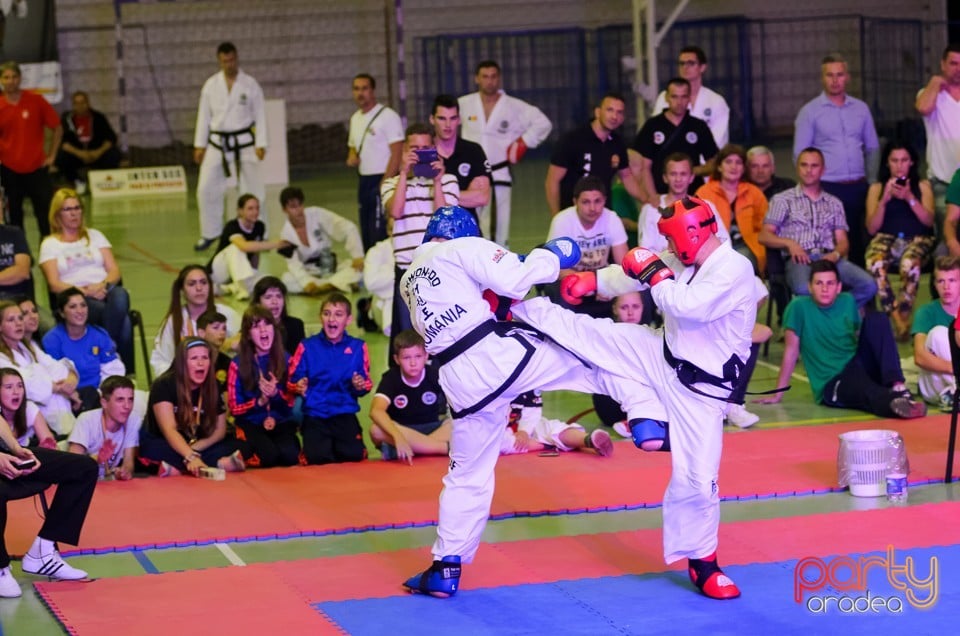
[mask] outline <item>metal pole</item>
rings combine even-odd
[[[404,127],[407,127],[407,91],[405,67],[405,54],[403,28],[403,0],[395,0],[396,48],[397,46],[397,75],[398,97],[398,113],[400,116]]]
[[[121,4],[122,0],[114,0],[115,20],[115,38],[118,91],[118,103],[120,130],[119,138],[121,151],[125,156],[128,152],[128,129],[127,118],[126,89],[123,59],[124,55],[123,32]]]

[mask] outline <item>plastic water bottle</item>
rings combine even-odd
[[[886,475],[886,486],[887,500],[892,503],[897,504],[903,504],[907,502],[908,495],[907,486],[907,476],[905,473],[891,472]]]

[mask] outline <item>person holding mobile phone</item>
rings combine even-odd
[[[56,541],[76,545],[95,489],[98,473],[97,463],[91,457],[63,452],[42,446],[24,447],[16,437],[27,428],[29,403],[25,398],[23,380],[17,370],[3,367],[0,371],[0,408],[4,417],[0,422],[0,529],[6,526],[7,502],[35,495],[56,484],[57,489],[38,535],[23,558],[22,570],[26,573],[58,580],[78,580],[87,578],[87,573],[66,563],[57,550]],[[20,586],[11,573],[9,554],[2,536],[0,536],[0,598],[16,598],[22,595]]]
[[[896,336],[900,341],[909,338],[915,301],[922,267],[931,257],[936,241],[934,230],[934,195],[930,181],[919,178],[917,157],[909,143],[896,140],[887,144],[883,151],[877,182],[870,186],[866,200],[866,228],[871,237],[866,253],[866,264],[877,284],[881,309],[890,315]],[[889,278],[890,271],[898,271],[900,280],[899,290],[895,292]]]
[[[456,176],[447,173],[444,162],[438,157],[428,165],[433,177],[426,176],[421,156],[427,161],[430,150],[436,151],[434,127],[424,123],[413,123],[407,129],[401,160],[401,168],[398,175],[384,180],[381,186],[381,196],[385,211],[393,221],[392,238],[395,263],[391,339],[388,351],[393,352],[393,335],[412,327],[408,311],[400,296],[399,281],[412,261],[414,251],[421,243],[429,220],[434,211],[447,205],[458,205],[460,201],[460,189]],[[396,365],[392,355],[388,355],[388,364],[392,367]]]

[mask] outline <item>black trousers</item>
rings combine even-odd
[[[824,190],[840,199],[843,205],[848,226],[849,250],[848,259],[855,264],[862,268],[865,266],[865,253],[868,240],[865,224],[866,204],[866,197],[869,185],[865,179],[854,183],[820,182]]]
[[[25,197],[29,197],[33,208],[40,232],[41,239],[50,234],[49,217],[49,207],[54,193],[53,183],[47,168],[43,167],[33,172],[24,174],[14,172],[5,166],[0,165],[0,183],[3,187],[8,201],[7,216],[9,224],[23,228],[24,217],[23,202]]]
[[[384,175],[379,173],[374,175],[360,175],[358,187],[358,212],[359,226],[364,252],[368,251],[373,245],[387,237],[386,222],[382,209],[380,197],[380,183]]]
[[[40,467],[33,473],[13,479],[0,478],[0,568],[7,567],[11,561],[2,537],[7,522],[7,502],[32,496],[46,490],[50,486],[56,484],[57,488],[44,522],[38,534],[43,539],[77,545],[98,479],[98,465],[91,457],[31,446],[31,450],[40,462]]]
[[[359,462],[365,458],[366,452],[362,437],[362,432],[355,414],[342,414],[329,417],[316,417],[305,414],[301,430],[303,441],[303,453],[308,464],[324,464],[342,462]]]
[[[118,168],[121,160],[121,155],[118,148],[115,146],[109,149],[98,159],[92,163],[86,164],[78,157],[72,154],[66,152],[61,149],[58,153],[55,164],[62,175],[71,182],[76,182],[79,178],[81,169],[95,170],[114,169]]]
[[[148,462],[157,463],[164,461],[179,470],[184,471],[184,459],[182,455],[171,447],[169,443],[162,434],[149,431],[145,425],[140,429],[140,457]],[[236,440],[228,437],[199,452],[202,460],[208,467],[217,467],[218,460],[228,456],[238,450]]]
[[[236,434],[239,447],[248,466],[267,468],[277,466],[292,466],[299,463],[300,445],[296,432],[297,426],[293,420],[285,422],[278,421],[273,429],[268,431],[260,424],[248,424],[237,419],[236,424]]]
[[[392,354],[393,350],[393,345],[396,335],[405,330],[412,328],[412,321],[409,310],[400,293],[400,281],[406,270],[395,266],[394,293],[393,298],[392,315],[391,332],[387,354],[388,354],[388,368],[393,368],[397,365]]]

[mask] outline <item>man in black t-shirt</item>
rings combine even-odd
[[[23,230],[17,226],[0,224],[0,282],[0,299],[7,300],[17,300],[21,298],[33,298],[33,291],[30,272],[32,257]]]
[[[703,184],[703,177],[712,171],[712,161],[718,152],[713,136],[706,122],[689,114],[690,83],[681,77],[669,80],[666,91],[668,107],[662,113],[647,120],[637,135],[630,149],[630,159],[635,173],[648,194],[647,202],[654,206],[658,205],[658,195],[668,193],[666,181],[652,177],[663,174],[663,165],[667,157],[674,153],[684,153],[693,160],[695,178],[688,191],[692,193]]]
[[[480,222],[475,208],[489,204],[491,196],[491,168],[482,147],[477,143],[465,140],[459,136],[460,117],[458,100],[451,95],[441,94],[434,99],[430,123],[434,127],[436,148],[440,157],[444,161],[445,172],[456,177],[460,191],[460,206],[468,210]]]
[[[611,192],[613,175],[619,175],[627,191],[634,199],[644,200],[641,184],[636,181],[630,169],[626,144],[616,131],[623,123],[625,115],[625,99],[617,93],[606,93],[594,113],[594,118],[590,123],[569,131],[562,136],[552,153],[545,183],[546,198],[551,214],[556,215],[560,210],[574,205],[574,187],[583,176],[596,176],[604,182],[606,192]]]

